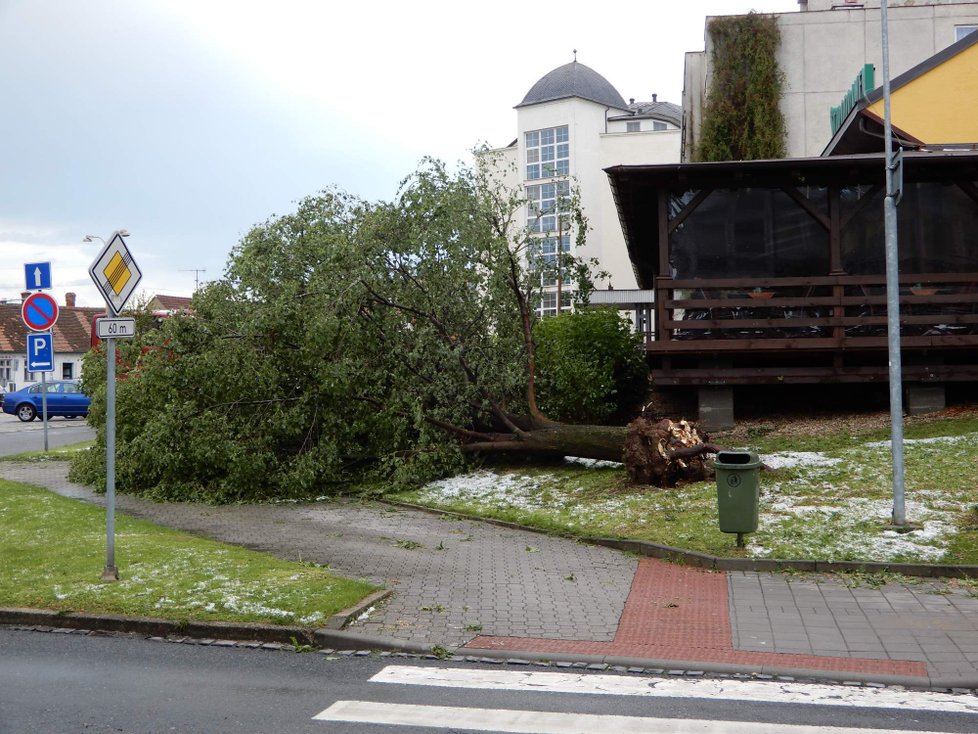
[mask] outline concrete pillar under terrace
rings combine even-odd
[[[909,416],[941,411],[946,407],[945,388],[943,384],[906,384],[905,388],[906,400],[906,409]]]
[[[698,426],[705,431],[727,430],[734,428],[734,392],[732,387],[699,387],[698,392]]]

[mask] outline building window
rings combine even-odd
[[[641,132],[641,123],[638,121],[627,121],[626,124],[626,132],[632,133],[633,132]]]
[[[541,234],[554,233],[558,232],[558,219],[562,220],[560,229],[566,229],[564,222],[569,221],[561,216],[569,213],[570,187],[569,181],[558,181],[550,183],[526,186],[527,208],[527,224],[530,231]]]
[[[62,365],[62,379],[70,380],[74,378],[73,371],[73,363],[69,362],[64,362]]]
[[[526,158],[526,179],[530,180],[569,175],[569,129],[567,125],[535,131],[527,132],[525,136]]]
[[[0,358],[0,385],[6,386],[11,384],[16,370],[16,365],[15,360],[8,358]]]
[[[551,236],[535,239],[531,246],[528,256],[530,271],[540,275],[540,286],[545,287],[552,287],[557,285],[558,265],[562,283],[566,284],[568,281],[567,260],[558,261],[558,255],[563,254],[570,254],[571,245],[569,233],[559,237]]]
[[[541,317],[549,317],[557,315],[557,295],[556,291],[547,291],[541,293],[537,314]],[[566,313],[572,311],[571,298],[571,294],[565,291],[561,293],[561,313]]]
[[[653,121],[653,131],[665,131],[668,127],[666,123],[661,121]]]
[[[959,41],[969,34],[974,32],[978,30],[978,26],[974,25],[962,25],[960,26],[955,26],[955,42]]]

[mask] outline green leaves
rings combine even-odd
[[[232,502],[335,494],[355,483],[383,481],[390,486],[404,486],[458,471],[465,463],[459,440],[486,439],[526,403],[529,359],[520,304],[531,286],[520,254],[526,243],[512,226],[519,201],[481,172],[464,169],[451,173],[438,161],[426,160],[402,185],[396,201],[367,203],[333,188],[304,199],[293,212],[254,226],[234,249],[222,280],[209,284],[195,295],[192,315],[170,318],[157,329],[146,329],[121,353],[127,376],[117,383],[117,484],[120,490],[161,498]],[[104,480],[104,371],[104,354],[92,353],[87,362],[99,448],[76,463],[75,477],[97,484]]]
[[[780,33],[775,16],[752,13],[746,15],[719,17],[711,19],[708,30],[712,43],[712,79],[703,115],[701,139],[697,148],[696,161],[751,160],[781,158],[785,156],[785,122],[779,106],[785,78],[777,63],[776,55],[780,42]]]
[[[537,347],[537,395],[543,412],[558,420],[581,423],[626,423],[645,397],[648,389],[648,369],[640,347],[640,336],[634,333],[627,322],[614,309],[590,309],[539,321],[533,329]]]

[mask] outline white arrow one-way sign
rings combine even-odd
[[[27,290],[48,290],[52,288],[51,277],[51,265],[48,261],[38,263],[29,263],[25,264],[25,281]]]

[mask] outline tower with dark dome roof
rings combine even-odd
[[[610,82],[591,68],[578,62],[576,58],[572,62],[552,70],[533,85],[517,108],[547,102],[575,97],[625,111],[627,106],[623,98]]]
[[[562,252],[597,260],[610,277],[594,285],[603,293],[613,284],[615,294],[624,294],[635,287],[635,278],[604,169],[615,164],[679,162],[681,108],[668,102],[658,102],[653,94],[651,102],[626,101],[609,80],[590,67],[578,61],[576,50],[572,62],[558,66],[537,80],[516,107],[518,135],[510,146],[490,152],[500,163],[506,185],[522,192],[526,199],[522,222],[539,242],[536,251],[550,264],[559,264]],[[551,315],[571,308],[571,284],[554,279],[553,267],[541,274],[541,315]],[[579,201],[589,223],[585,245],[578,249],[576,226],[565,202],[573,191],[579,193]]]

